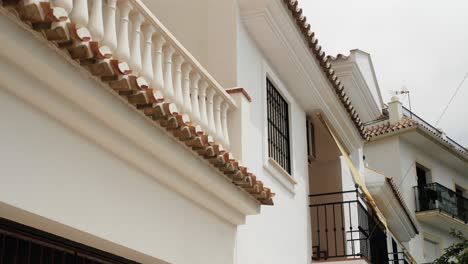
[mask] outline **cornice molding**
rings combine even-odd
[[[55,46],[41,37],[38,33],[18,22],[6,11],[0,7],[0,40],[2,44],[0,51],[0,79],[4,89],[28,104],[45,113],[60,123],[110,152],[132,166],[153,177],[165,185],[230,223],[235,225],[244,224],[246,215],[257,214],[260,210],[260,204],[243,190],[235,186],[222,174],[190,149],[181,144],[167,132],[156,125],[122,98],[117,95]],[[182,163],[179,157],[184,157]]]
[[[346,76],[351,77],[354,85],[357,89],[351,91],[350,87],[345,86],[345,90],[349,96],[356,91],[360,99],[362,99],[362,103],[356,108],[362,110],[359,112],[364,112],[371,113],[377,117],[381,115],[380,108],[377,103],[376,103],[372,94],[361,71],[358,66],[355,62],[344,62],[341,61],[337,62],[333,62],[332,64],[336,74],[341,77],[345,77]],[[366,121],[372,121],[371,119]]]
[[[400,240],[406,242],[415,236],[418,232],[417,227],[413,225],[412,219],[406,214],[411,212],[405,212],[406,209],[399,203],[398,199],[390,186],[387,182],[385,176],[381,175],[375,176],[368,175],[377,173],[367,169],[365,179],[367,187],[373,196],[377,198],[379,208],[383,211],[385,216],[388,220],[387,222],[392,224],[390,227],[398,238]]]
[[[259,26],[263,27],[273,33],[277,43],[281,45],[283,49],[276,51],[279,53],[286,53],[291,61],[290,64],[294,66],[298,81],[302,82],[303,89],[307,89],[307,95],[310,100],[318,103],[320,111],[327,119],[345,145],[348,150],[355,149],[362,147],[363,141],[349,115],[338,98],[321,68],[313,58],[301,34],[299,33],[295,24],[287,10],[280,1],[268,1],[260,8],[241,13],[242,19],[247,28],[255,41],[255,34],[250,27]],[[308,105],[301,104],[300,96],[297,91],[289,90],[290,92],[303,109],[307,109]],[[271,67],[278,67],[274,63]],[[286,73],[279,71],[280,75]],[[261,44],[257,42],[259,46],[261,50]]]

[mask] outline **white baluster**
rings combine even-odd
[[[74,0],[74,3],[72,11],[70,14],[70,18],[72,22],[78,25],[85,26],[87,26],[89,21],[88,12],[88,4],[87,0]]]
[[[181,56],[180,54],[175,56],[174,63],[174,102],[178,108],[179,109],[183,109],[183,104],[182,83],[182,72],[181,68],[183,63],[184,63],[184,59],[182,55]]]
[[[227,102],[223,102],[221,106],[221,118],[223,134],[223,140],[224,140],[223,144],[225,148],[228,148],[230,144],[228,129],[227,120],[227,113],[229,108],[229,104]]]
[[[117,47],[117,38],[116,21],[115,16],[116,18],[116,0],[107,0],[105,16],[104,38],[103,43],[105,45],[111,49],[111,51],[115,52]]]
[[[200,112],[200,125],[207,134],[209,131],[207,111],[206,98],[206,92],[208,85],[205,81],[202,80],[200,84],[199,96]]]
[[[165,62],[164,71],[164,87],[163,92],[164,96],[168,99],[169,102],[174,102],[174,92],[173,88],[172,69],[172,58],[175,51],[175,49],[170,44],[165,46],[164,51],[164,58]]]
[[[163,67],[163,58],[162,54],[163,46],[166,42],[163,36],[159,35],[156,40],[155,43],[155,48],[154,46],[155,52],[153,65],[154,69],[153,82],[152,81],[151,86],[155,88],[160,90],[162,92],[164,89]]]
[[[183,109],[182,107],[183,112],[187,114],[191,114],[192,110],[190,96],[190,74],[192,70],[192,68],[191,64],[187,63],[182,67],[183,73]]]
[[[132,7],[128,0],[119,0],[120,21],[120,25],[118,37],[118,43],[116,56],[118,60],[128,62],[130,57],[129,38],[128,30],[129,18],[129,14],[132,8]]]
[[[214,115],[214,106],[215,108],[214,101],[215,90],[212,88],[211,88],[207,90],[207,104],[208,124],[208,130],[213,137],[217,137],[216,130]]]
[[[149,24],[145,24],[142,28],[144,36],[143,62],[142,63],[142,75],[147,81],[152,82],[153,80],[153,73],[152,52],[152,40],[155,30],[153,26]]]
[[[93,0],[92,2],[90,15],[89,24],[89,29],[91,34],[94,41],[102,41],[102,40],[104,36],[104,29],[102,4],[102,0]]]
[[[199,125],[201,125],[200,117],[199,98],[198,87],[201,76],[196,72],[193,73],[191,80],[191,100],[192,106],[191,104],[192,111],[192,115],[193,121]]]
[[[60,7],[62,8],[69,13],[72,11],[73,7],[73,0],[54,0],[54,6]]]
[[[223,98],[220,96],[216,96],[215,100],[214,101],[214,117],[215,135],[219,142],[222,143],[224,142],[224,136],[223,129],[221,121],[221,105],[223,101]]]
[[[144,17],[138,12],[131,16],[132,20],[132,30],[131,53],[130,62],[129,66],[132,68],[133,74],[137,75],[141,72],[142,68],[141,55],[141,46],[140,42],[141,36],[141,26],[144,21]]]

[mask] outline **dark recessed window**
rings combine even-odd
[[[290,153],[289,121],[289,113],[288,104],[286,101],[269,79],[267,79],[267,107],[268,129],[268,148],[269,156],[277,162],[283,169],[291,174]]]
[[[311,121],[307,119],[306,122],[307,143],[307,147],[308,159],[309,163],[316,159],[316,151],[315,134],[315,130],[314,125]]]

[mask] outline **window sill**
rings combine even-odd
[[[264,165],[264,168],[277,180],[290,192],[295,195],[295,186],[298,182],[286,171],[273,159],[269,157],[267,161]]]

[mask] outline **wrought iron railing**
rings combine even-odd
[[[366,258],[372,263],[384,263],[388,262],[388,258],[386,238],[386,233],[385,229],[376,216],[374,212],[360,192],[357,187],[356,190],[340,192],[335,192],[309,195],[311,202],[310,206],[311,210],[313,250],[313,260],[337,259],[358,258]]]
[[[414,187],[415,193],[416,211],[419,212],[435,210],[438,210],[462,221],[466,224],[468,221],[468,199],[457,193],[440,184],[436,183],[431,183],[426,185]]]
[[[388,255],[388,263],[391,264],[407,264],[412,263],[409,257],[406,252],[389,252]]]
[[[417,115],[416,114],[405,107],[403,107],[403,114],[406,116],[410,117],[414,120],[425,126],[428,129],[434,133],[439,135],[443,135],[443,131],[435,127]],[[456,149],[463,152],[468,153],[468,149],[464,147],[458,143],[456,141],[445,135],[444,138]]]

